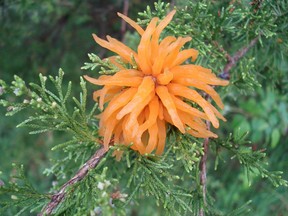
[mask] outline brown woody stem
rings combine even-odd
[[[52,215],[51,214],[56,207],[65,199],[66,194],[66,190],[69,186],[73,186],[76,183],[80,181],[88,174],[89,170],[94,169],[108,151],[108,150],[103,147],[101,147],[101,148],[97,150],[93,156],[79,169],[75,176],[74,176],[67,182],[61,187],[59,191],[51,196],[51,201],[46,205],[38,216],[48,215]]]
[[[203,155],[200,162],[200,183],[202,186],[202,192],[203,200],[203,204],[206,205],[206,186],[207,174],[207,170],[206,165],[209,146],[209,138],[205,138],[203,142]],[[211,121],[206,121],[206,124],[207,130],[210,130]],[[201,208],[199,214],[199,216],[204,216],[204,210],[205,209]]]
[[[126,30],[127,23],[122,19],[121,24],[121,33],[122,41],[123,41]],[[123,14],[126,16],[128,15],[129,5],[129,0],[124,0],[123,10]]]
[[[259,38],[259,36],[258,36],[252,40],[249,44],[248,46],[244,47],[235,53],[236,54],[232,57],[228,54],[225,51],[225,55],[227,58],[228,62],[224,68],[223,72],[219,75],[222,78],[226,79],[230,79],[230,71],[237,63],[249,50],[252,47],[258,42]],[[205,138],[203,142],[203,155],[200,162],[200,183],[202,187],[202,191],[203,203],[205,207],[206,203],[206,194],[207,190],[206,186],[207,176],[207,168],[206,166],[207,162],[207,158],[209,146],[209,138]],[[199,212],[199,216],[205,216],[204,207],[203,207],[202,207]],[[206,121],[207,130],[210,130],[210,126],[212,124],[208,121]],[[206,100],[210,100],[210,96],[206,96]]]
[[[250,48],[254,46],[258,41],[259,40],[259,36],[258,36],[252,40],[249,44],[248,46],[244,47],[235,53],[233,57],[232,57],[228,55],[228,62],[224,68],[224,69],[221,75],[219,75],[223,78],[230,79],[230,74],[229,74],[231,69],[235,66],[240,59],[241,58],[248,52]]]

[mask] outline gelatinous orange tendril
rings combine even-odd
[[[94,40],[101,46],[112,51],[117,54],[119,59],[126,63],[137,64],[137,69],[126,69],[116,60],[116,56],[110,57],[106,59],[120,70],[113,75],[102,75],[97,79],[85,76],[86,80],[96,85],[100,85],[105,86],[101,89],[94,92],[93,97],[96,102],[99,97],[99,107],[104,110],[98,117],[100,118],[99,127],[99,133],[103,138],[104,147],[108,149],[112,137],[114,137],[115,144],[131,145],[132,149],[142,154],[154,152],[159,155],[164,151],[166,139],[166,132],[167,124],[174,125],[182,133],[188,133],[195,137],[204,138],[212,137],[216,138],[217,135],[206,129],[205,120],[209,120],[216,129],[220,126],[217,117],[225,121],[225,119],[214,106],[199,94],[196,90],[198,89],[208,94],[215,102],[219,108],[223,109],[224,106],[219,96],[212,86],[224,86],[228,85],[228,81],[219,79],[209,69],[193,64],[181,64],[190,58],[194,62],[198,55],[198,51],[194,49],[181,50],[181,47],[186,43],[191,40],[191,37],[177,38],[169,36],[159,41],[160,35],[163,30],[169,23],[172,19],[176,11],[172,10],[160,23],[158,18],[153,18],[145,30],[134,21],[122,14],[118,13],[119,16],[128,23],[142,36],[138,46],[137,52],[133,50],[114,38],[107,36],[107,41],[100,38],[93,34]],[[122,153],[116,150],[115,155],[119,159]],[[103,104],[108,104],[105,108]],[[189,105],[186,101],[190,101]],[[191,106],[194,102],[195,106]]]

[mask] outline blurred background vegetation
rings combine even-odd
[[[117,16],[116,12],[125,10],[125,2],[129,4],[129,15],[133,20],[138,17],[137,13],[143,11],[148,5],[152,6],[154,1],[125,0],[85,0],[45,0],[41,1],[31,0],[0,0],[0,78],[7,81],[12,81],[14,73],[23,78],[27,83],[38,80],[38,74],[49,75],[56,75],[60,67],[66,72],[66,80],[72,80],[75,84],[73,89],[74,95],[78,94],[80,87],[76,87],[79,81],[79,77],[85,73],[80,68],[88,60],[87,53],[97,53],[101,57],[110,55],[93,42],[91,34],[95,33],[101,37],[109,35],[119,39],[124,39],[132,45],[136,35],[129,32],[125,33],[121,27],[121,21]],[[249,132],[248,136],[254,149],[266,149],[269,170],[284,170],[284,179],[288,178],[288,73],[288,56],[287,45],[280,36],[273,39],[274,43],[266,44],[265,39],[262,43],[268,48],[261,49],[261,45],[250,51],[250,55],[256,58],[257,64],[253,70],[257,75],[258,85],[254,85],[252,90],[242,92],[231,87],[224,101],[227,105],[224,112],[228,120],[219,133],[226,134],[230,132],[241,133]],[[268,182],[256,176],[251,176],[251,187],[247,181],[245,173],[238,163],[230,162],[229,154],[222,154],[216,171],[214,170],[215,160],[213,155],[209,156],[208,171],[208,189],[215,199],[217,207],[225,212],[232,210],[237,206],[251,200],[251,215],[287,215],[288,209],[288,190],[283,187],[275,188]],[[44,192],[50,188],[52,177],[48,178],[43,173],[44,169],[50,166],[49,158],[57,158],[57,154],[52,154],[50,150],[53,145],[65,140],[65,135],[58,133],[46,133],[38,135],[29,135],[27,129],[14,127],[24,119],[25,113],[11,117],[5,117],[6,108],[0,107],[0,173],[0,180],[8,181],[15,171],[10,164],[15,163],[24,164],[27,175],[37,189]],[[213,1],[218,8],[227,5],[232,1]],[[133,215],[146,215],[143,210],[136,211]],[[172,4],[185,5],[185,1],[173,1]],[[262,62],[264,55],[269,55],[269,62]],[[154,212],[152,207],[145,212]],[[10,101],[16,100],[11,96]],[[244,1],[247,5],[251,1]],[[272,70],[274,74],[269,74]]]

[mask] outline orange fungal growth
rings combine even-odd
[[[104,86],[99,90],[94,92],[93,99],[99,102],[99,108],[104,111],[99,115],[99,133],[103,138],[104,147],[108,149],[112,138],[115,144],[131,145],[132,149],[142,154],[154,152],[159,155],[164,151],[166,139],[166,131],[168,124],[175,126],[182,134],[187,133],[199,138],[217,137],[217,135],[208,130],[205,123],[206,120],[210,121],[215,128],[219,127],[219,119],[225,120],[218,110],[197,91],[199,90],[208,94],[221,110],[224,106],[220,97],[212,86],[226,86],[229,82],[216,77],[211,70],[194,64],[183,64],[187,59],[196,60],[199,51],[192,49],[180,50],[192,37],[181,37],[177,38],[170,36],[160,40],[160,34],[172,19],[176,11],[172,10],[161,22],[158,18],[153,18],[145,30],[134,21],[122,14],[118,13],[120,17],[133,27],[141,36],[137,51],[133,50],[114,38],[107,36],[107,40],[100,39],[97,35],[93,34],[94,40],[101,46],[117,54],[106,59],[120,70],[112,75],[102,75],[98,79],[84,76],[86,80],[96,85]],[[126,68],[118,62],[117,57],[125,63],[138,66],[133,69]],[[116,159],[120,158],[122,153],[115,151]]]

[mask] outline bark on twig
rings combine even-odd
[[[67,187],[72,186],[76,183],[80,181],[88,174],[89,170],[94,169],[101,160],[106,154],[109,151],[103,147],[100,148],[100,149],[96,151],[94,155],[80,168],[75,176],[73,177],[61,187],[59,191],[51,196],[51,201],[49,202],[38,216],[48,215],[52,215],[51,214],[56,207],[65,199],[66,191]]]
[[[224,68],[223,72],[218,76],[222,78],[229,80],[230,78],[230,71],[237,63],[248,51],[251,47],[252,47],[258,42],[259,38],[259,36],[255,38],[249,43],[249,45],[242,48],[238,51],[231,57],[225,50],[225,55],[228,61],[228,62]],[[206,196],[207,188],[206,190],[207,172],[207,167],[206,167],[208,151],[209,147],[209,138],[205,138],[203,142],[203,144],[204,152],[200,162],[200,182],[202,186],[202,191],[203,203],[205,207],[206,204]],[[203,207],[202,207],[199,212],[199,216],[205,216],[204,207]],[[206,121],[207,130],[210,130],[211,121]],[[206,100],[210,100],[210,95],[206,96]]]
[[[121,32],[122,42],[124,39],[124,37],[126,30],[127,23],[122,19],[121,24]],[[129,0],[124,0],[123,10],[123,14],[126,16],[128,15],[129,5]]]
[[[228,62],[224,68],[223,72],[220,75],[221,78],[226,79],[230,79],[230,71],[237,63],[240,59],[241,58],[247,53],[249,49],[255,45],[258,41],[259,40],[259,36],[258,36],[252,40],[249,44],[248,46],[244,47],[235,53],[234,56],[230,57],[232,56],[228,55]]]
[[[206,186],[207,174],[207,170],[206,165],[208,152],[209,146],[209,138],[205,138],[203,142],[203,155],[200,162],[200,183],[202,186],[202,192],[204,205],[206,205]],[[207,130],[210,130],[211,121],[206,121],[206,124]],[[199,214],[199,216],[204,216],[204,208],[201,208]],[[209,98],[208,96],[207,98]]]

